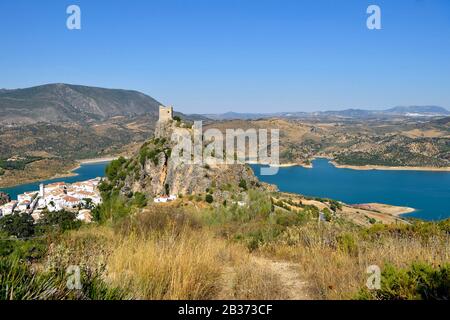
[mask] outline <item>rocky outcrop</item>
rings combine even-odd
[[[126,175],[120,184],[123,195],[140,192],[152,197],[169,194],[178,195],[187,195],[207,193],[213,194],[215,199],[227,199],[229,195],[238,191],[243,191],[248,188],[260,188],[264,187],[258,180],[249,166],[244,164],[222,165],[195,164],[176,161],[172,154],[175,144],[171,139],[173,134],[180,130],[192,131],[179,123],[173,121],[157,123],[155,137],[142,146],[138,155],[123,164],[122,175]]]

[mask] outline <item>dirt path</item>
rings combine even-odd
[[[253,259],[256,263],[269,269],[275,274],[279,276],[280,280],[283,285],[290,300],[310,300],[311,298],[307,292],[307,282],[302,280],[298,274],[297,267],[294,263],[282,261],[275,261],[261,257],[253,257]]]
[[[257,267],[268,271],[275,276],[276,276],[282,287],[283,295],[287,300],[312,300],[311,296],[307,292],[307,282],[302,280],[297,270],[297,266],[293,263],[284,261],[275,261],[267,258],[256,256],[250,257],[250,262]],[[233,295],[233,286],[236,275],[236,270],[232,266],[228,266],[223,269],[222,280],[222,286],[221,291],[218,296],[218,299],[230,299]]]

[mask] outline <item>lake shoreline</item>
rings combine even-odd
[[[386,170],[387,171],[417,171],[440,172],[450,172],[450,167],[431,167],[423,166],[425,167],[409,166],[391,166],[369,165],[358,166],[352,165],[341,165],[334,161],[330,158],[326,157],[317,157],[312,160],[320,159],[320,158],[329,160],[330,163],[335,167],[341,169],[347,169],[363,171],[379,170],[380,171]],[[285,168],[292,167],[301,167],[311,169],[313,169],[313,164],[295,163],[284,163],[277,165],[270,165],[273,167]],[[252,164],[260,164],[258,163],[249,163]],[[265,165],[264,163],[259,165]]]
[[[366,203],[362,204],[359,204],[353,205],[354,207],[361,208],[367,207],[375,211],[377,211],[397,217],[401,218],[404,216],[403,215],[415,212],[417,209],[409,207],[403,206],[399,206],[381,203]]]
[[[17,187],[23,185],[30,184],[45,180],[50,180],[66,178],[75,177],[79,175],[73,171],[75,171],[81,168],[82,165],[97,164],[99,163],[110,162],[118,158],[118,156],[112,157],[93,158],[87,159],[75,160],[76,164],[71,168],[68,171],[47,177],[43,177],[38,179],[32,179],[22,182],[15,184],[0,186],[0,189],[4,189]]]
[[[95,164],[109,162],[110,162],[119,158],[117,157],[104,157],[100,158],[96,158],[80,160],[76,160],[77,164],[74,168],[70,169],[68,173],[66,174],[62,174],[56,175],[48,179],[49,180],[57,179],[62,178],[78,176],[79,175],[73,171],[75,171],[81,168],[82,165]]]
[[[261,176],[257,166],[253,168],[256,176],[263,182],[277,186],[280,191],[305,195],[309,197],[330,198],[349,204],[355,208],[351,213],[356,215],[358,206],[363,210],[368,208],[372,211],[387,212],[394,216],[402,219],[417,218],[424,220],[441,220],[450,217],[450,210],[446,209],[450,207],[450,176],[447,171],[443,171],[439,168],[421,168],[417,171],[410,167],[401,170],[378,168],[379,172],[365,166],[364,170],[344,170],[335,165],[332,160],[324,157],[317,157],[313,163],[313,169],[305,169],[300,166],[292,166],[292,168],[281,168],[276,176]],[[379,205],[370,205],[372,203],[387,204],[391,206]]]
[[[92,179],[105,176],[105,169],[109,162],[98,162],[94,163],[80,164],[79,169],[69,175],[64,176],[59,174],[59,177],[50,179],[40,179],[30,183],[20,184],[13,187],[0,188],[1,191],[6,193],[10,195],[12,199],[16,199],[18,195],[27,192],[39,190],[39,184],[43,183],[45,185],[59,182],[63,182],[69,184],[82,181],[86,181]]]
[[[75,160],[80,164],[93,164],[97,163],[110,162],[119,158],[118,156],[112,156],[108,157],[96,158],[89,159]]]
[[[406,167],[390,166],[368,165],[361,166],[347,165],[340,165],[333,161],[329,162],[335,167],[341,169],[347,169],[365,171],[375,170],[384,171],[382,170],[391,171],[418,171],[441,172],[450,172],[450,167],[441,167],[443,168],[435,167],[410,167],[404,166]]]

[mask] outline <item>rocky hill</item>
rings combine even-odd
[[[7,124],[27,124],[41,122],[53,123],[68,122],[82,123],[93,121],[105,120],[117,116],[152,115],[157,121],[157,114],[160,103],[154,99],[142,93],[136,91],[109,89],[75,85],[61,84],[50,84],[30,88],[11,90],[1,90],[0,95],[0,123]]]
[[[282,164],[293,163],[307,165],[316,157],[325,157],[335,160],[338,164],[360,166],[370,165],[389,166],[432,167],[450,167],[450,132],[449,127],[443,124],[446,120],[420,122],[416,121],[407,122],[403,120],[390,122],[386,121],[350,121],[328,122],[289,120],[284,119],[261,119],[257,120],[236,120],[215,122],[204,129],[217,128],[223,132],[227,129],[280,129],[280,160]]]
[[[138,192],[150,197],[154,197],[166,195],[192,195],[209,194],[219,201],[228,200],[250,187],[255,188],[266,188],[267,186],[260,183],[249,166],[241,164],[227,165],[214,165],[185,163],[176,161],[173,153],[174,143],[171,139],[172,133],[178,134],[183,130],[187,130],[192,133],[192,129],[186,129],[184,123],[173,121],[157,124],[155,137],[142,145],[138,154],[128,160],[120,159],[113,162],[107,170],[108,184],[103,188],[109,191],[116,190],[122,194],[131,197]]]
[[[75,160],[106,157],[123,155],[128,157],[136,151],[142,143],[152,136],[158,116],[160,102],[146,95],[136,91],[109,89],[63,84],[50,84],[31,88],[12,90],[0,89],[0,187],[10,186],[15,184],[35,181],[33,177],[45,179],[57,174],[65,174]],[[4,166],[8,159],[14,157],[26,159],[25,167]],[[175,115],[187,121],[197,120],[202,117],[190,117],[176,112]],[[57,173],[53,170],[41,170],[49,161],[53,164],[50,169],[58,168]]]

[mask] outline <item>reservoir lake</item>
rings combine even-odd
[[[302,195],[329,198],[342,201],[349,204],[380,203],[413,208],[417,211],[404,215],[404,217],[412,217],[427,220],[438,220],[450,218],[450,172],[420,171],[363,170],[343,169],[334,167],[327,159],[320,158],[313,161],[313,169],[297,166],[279,168],[278,174],[271,176],[260,176],[259,165],[252,165],[253,170],[261,181],[277,185],[280,191],[302,194]]]
[[[12,200],[16,200],[18,195],[28,191],[39,191],[39,187],[40,183],[48,184],[58,182],[74,183],[76,182],[89,180],[98,177],[104,177],[106,167],[110,162],[100,162],[98,163],[82,164],[79,168],[73,171],[77,175],[73,176],[41,181],[33,183],[20,185],[8,188],[0,189],[0,191],[7,193],[11,196]]]
[[[326,159],[321,158],[313,161],[313,169],[298,166],[279,168],[278,174],[271,176],[260,176],[260,165],[251,165],[255,173],[261,181],[277,185],[280,191],[296,193],[309,196],[328,198],[342,201],[349,204],[358,204],[374,202],[400,206],[413,207],[416,211],[403,216],[418,218],[426,220],[438,220],[450,218],[450,172],[422,171],[361,170],[344,169],[336,168]],[[105,176],[105,169],[109,162],[102,163],[82,164],[75,172],[76,176],[48,180],[6,188],[0,190],[9,194],[13,200],[17,199],[17,195],[27,191],[39,190],[39,183],[47,184],[62,181],[69,183]]]

